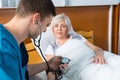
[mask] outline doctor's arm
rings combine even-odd
[[[47,70],[48,68],[47,64],[44,62],[43,63],[35,64],[28,65],[29,76],[30,75],[31,76],[43,71]],[[62,58],[61,56],[56,56],[52,58],[48,61],[48,66],[49,64],[50,69],[55,70],[57,70],[61,62]]]

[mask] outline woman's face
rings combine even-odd
[[[53,27],[52,29],[54,34],[56,38],[60,39],[65,38],[67,37],[68,29],[67,24],[66,26],[65,21],[58,21]]]

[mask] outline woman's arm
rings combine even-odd
[[[53,57],[55,56],[51,54],[46,54],[45,56],[47,60],[49,60]]]
[[[45,56],[47,60],[50,60],[53,56],[54,58],[54,53],[53,49],[51,45],[48,45],[45,51]]]
[[[94,61],[92,62],[97,63],[105,64],[106,62],[104,58],[104,53],[103,49],[102,49],[99,47],[94,45],[88,41],[85,41],[86,45],[92,49],[93,49],[93,50],[96,54],[94,58]]]

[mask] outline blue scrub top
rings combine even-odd
[[[16,40],[12,34],[6,29],[4,28],[2,24],[0,24],[0,80],[25,80],[25,75],[28,59],[28,55],[25,47],[23,43],[19,44],[21,45],[19,46]]]

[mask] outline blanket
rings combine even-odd
[[[94,51],[86,45],[83,41],[75,39],[71,39],[66,42],[66,43],[59,47],[56,51],[56,55],[58,55],[62,56],[67,57],[71,60],[66,69],[62,70],[63,72],[63,76],[62,80],[120,80],[120,56],[116,55],[112,53],[108,52],[105,51],[104,54],[105,59],[107,63],[105,64],[97,64],[93,63],[93,58],[95,55]]]

